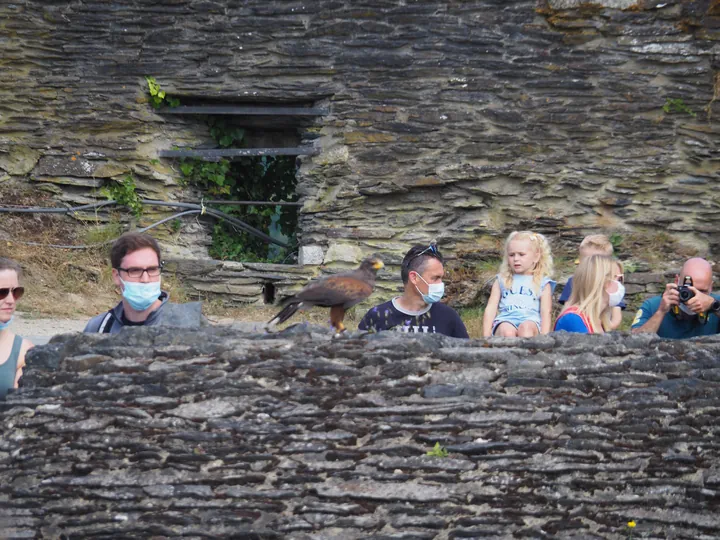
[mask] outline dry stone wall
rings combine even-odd
[[[578,335],[559,333],[530,339],[458,340],[437,335],[354,334],[335,340],[326,329],[300,325],[274,335],[251,334],[228,326],[172,333],[162,329],[130,329],[117,336],[66,335],[30,352],[23,388],[0,405],[0,529],[10,538],[140,537],[349,539],[570,538],[630,538],[629,520],[637,522],[632,537],[708,539],[720,536],[720,463],[718,423],[720,412],[720,338],[673,342],[646,335]],[[446,458],[426,455],[438,443],[448,451]]]
[[[168,199],[196,196],[179,188],[176,162],[158,158],[158,150],[210,142],[205,124],[194,118],[158,114],[148,105],[144,75],[153,75],[167,92],[183,100],[206,98],[233,104],[313,104],[327,108],[328,114],[298,129],[298,143],[315,147],[319,154],[300,158],[299,187],[303,203],[299,237],[307,259],[340,267],[352,265],[365,254],[379,252],[394,265],[410,244],[436,238],[449,253],[465,254],[488,248],[512,229],[529,228],[549,234],[557,245],[575,245],[584,234],[600,231],[655,235],[662,232],[707,255],[718,255],[717,61],[720,12],[712,1],[548,0],[440,2],[365,1],[226,1],[174,0],[47,2],[24,0],[2,4],[4,76],[0,80],[0,180],[50,192],[60,204],[92,201],[102,183],[132,173],[145,196]],[[185,255],[208,241],[197,230],[194,235]]]

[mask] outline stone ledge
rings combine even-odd
[[[531,339],[458,340],[437,335],[355,334],[335,338],[324,328],[301,323],[276,334],[251,333],[227,326],[180,333],[161,328],[129,329],[116,336],[85,334],[60,336],[28,353],[24,387],[0,405],[0,521],[15,536],[59,535],[74,536],[225,536],[366,538],[373,537],[454,538],[483,535],[623,538],[626,522],[635,519],[639,536],[662,537],[671,530],[686,538],[720,536],[715,500],[720,496],[720,451],[715,443],[720,402],[720,335],[678,343],[647,335],[616,334],[597,336],[558,333]],[[426,455],[437,442],[449,451],[447,458]],[[435,386],[457,392],[427,392]],[[581,506],[585,519],[574,518]]]

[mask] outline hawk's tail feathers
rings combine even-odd
[[[286,321],[296,313],[302,306],[302,302],[292,302],[286,306],[272,319],[268,322],[268,326],[280,324]]]

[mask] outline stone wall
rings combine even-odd
[[[576,245],[584,234],[599,231],[671,236],[704,255],[718,256],[717,131],[717,61],[720,13],[713,1],[562,0],[418,2],[366,0],[362,2],[228,1],[175,0],[46,2],[28,0],[2,4],[4,77],[0,81],[0,180],[51,192],[58,203],[89,202],[103,182],[132,172],[145,196],[168,199],[198,196],[177,186],[178,172],[172,159],[157,159],[159,149],[208,143],[207,125],[195,118],[159,114],[148,105],[144,75],[152,75],[172,95],[184,101],[209,97],[226,103],[313,104],[327,108],[329,114],[297,129],[299,143],[316,147],[319,154],[300,158],[299,188],[304,204],[299,224],[301,245],[322,248],[325,263],[338,267],[353,265],[362,255],[378,252],[394,265],[410,244],[436,238],[448,253],[466,254],[487,248],[513,229],[528,228],[550,234],[556,246]]]
[[[390,333],[333,339],[326,329],[298,326],[276,335],[247,334],[233,328],[213,327],[201,332],[131,329],[118,336],[66,335],[30,352],[23,387],[0,405],[0,530],[10,538],[141,537],[349,539],[568,538],[716,538],[720,533],[720,460],[717,419],[720,412],[720,338],[681,342],[664,341],[651,336],[554,334],[531,339],[457,340],[440,336],[413,336]],[[446,458],[426,455],[438,443],[448,451]],[[638,526],[632,531],[625,525],[633,519]]]

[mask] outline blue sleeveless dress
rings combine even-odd
[[[493,335],[498,325],[504,322],[512,324],[516,329],[522,322],[529,321],[534,322],[540,331],[541,322],[540,303],[540,296],[546,285],[551,285],[551,295],[555,288],[556,282],[545,276],[541,281],[539,292],[535,292],[533,277],[529,275],[514,275],[511,288],[506,288],[501,277],[497,274],[497,279],[500,290],[500,300],[498,306],[498,313],[493,323],[492,331]]]

